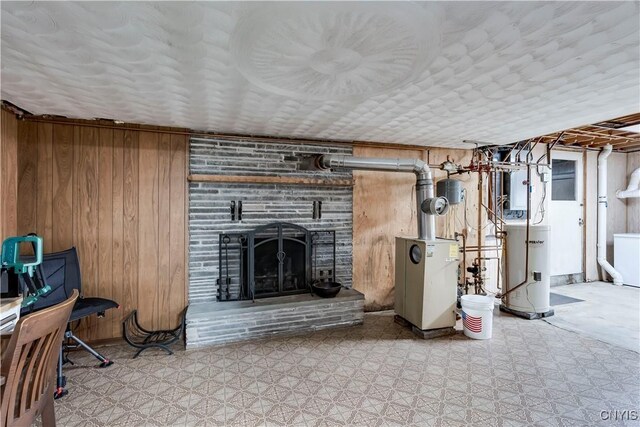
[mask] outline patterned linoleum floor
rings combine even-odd
[[[364,326],[322,331],[302,336],[277,338],[189,351],[179,351],[173,356],[149,352],[132,361],[133,350],[125,345],[103,347],[102,351],[117,361],[110,369],[96,369],[91,358],[80,353],[71,356],[76,365],[66,369],[70,394],[55,403],[59,426],[180,426],[227,425],[231,426],[278,425],[305,426],[336,425],[378,426],[397,425],[434,426],[478,426],[637,425],[634,421],[620,422],[602,421],[602,411],[640,411],[640,354],[568,332],[540,321],[527,321],[495,312],[493,339],[486,341],[469,340],[462,335],[426,341],[417,339],[407,330],[395,324],[391,312],[366,315]]]

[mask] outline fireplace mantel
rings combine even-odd
[[[301,185],[310,186],[345,187],[352,187],[354,183],[353,179],[319,178],[280,176],[250,175],[230,175],[208,174],[193,174],[188,176],[189,182],[206,182],[229,183],[273,184]]]

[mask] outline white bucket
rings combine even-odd
[[[490,339],[492,335],[492,325],[494,302],[494,297],[479,295],[463,295],[461,298],[463,329],[465,335],[470,338],[477,339]]]

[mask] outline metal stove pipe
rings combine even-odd
[[[434,198],[434,187],[431,169],[425,162],[419,159],[357,157],[351,156],[326,154],[318,156],[315,160],[315,166],[320,169],[344,168],[348,169],[357,170],[384,171],[414,173],[416,176],[416,193],[418,237],[419,239],[431,241],[436,239],[434,215],[427,214],[423,211],[422,206],[425,201]]]

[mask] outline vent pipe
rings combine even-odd
[[[619,198],[629,198],[640,197],[640,168],[636,168],[631,174],[627,188],[624,190],[618,190],[615,195]]]
[[[607,216],[607,209],[608,205],[607,196],[607,159],[612,151],[612,144],[607,144],[602,150],[598,156],[598,161],[597,165],[598,169],[597,196],[598,194],[597,223],[597,260],[599,264],[612,278],[615,285],[622,285],[622,275],[606,260]]]
[[[424,240],[431,241],[436,239],[435,230],[435,220],[434,215],[439,215],[446,212],[448,204],[445,198],[435,199],[434,194],[434,187],[432,173],[428,165],[420,159],[409,159],[395,158],[397,159],[360,157],[327,154],[315,157],[315,167],[326,170],[326,169],[341,168],[357,170],[400,172],[414,173],[416,177],[416,191],[418,238]]]

